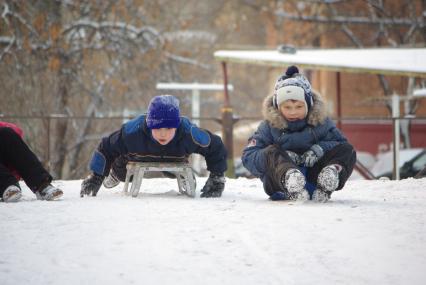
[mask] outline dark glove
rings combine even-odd
[[[286,152],[290,158],[294,163],[296,165],[300,165],[304,162],[303,161],[302,157],[298,154],[292,151],[287,150]]]
[[[210,175],[203,188],[202,188],[200,197],[206,198],[215,197],[221,197],[223,191],[225,186],[225,178],[223,174],[221,173],[210,173]]]
[[[80,196],[84,198],[84,195],[90,196],[88,195],[96,196],[101,186],[104,179],[104,176],[99,175],[95,173],[92,173],[84,179],[82,183],[81,188]]]
[[[311,167],[324,155],[324,151],[323,150],[319,145],[315,144],[307,151],[302,155],[302,159],[305,166],[307,167]]]

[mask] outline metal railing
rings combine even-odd
[[[44,165],[50,170],[51,160],[52,122],[56,120],[69,120],[73,121],[80,120],[88,120],[105,121],[109,122],[114,121],[121,121],[115,128],[111,129],[111,123],[108,123],[108,128],[103,127],[111,132],[119,128],[120,124],[127,120],[134,118],[134,116],[97,116],[93,117],[87,116],[70,116],[61,114],[41,115],[8,115],[0,114],[0,120],[9,121],[13,123],[17,123],[21,127],[30,129],[31,124],[21,122],[25,120],[40,120],[45,126],[45,133],[37,135],[45,138],[45,145],[35,148],[35,153],[40,157],[45,157],[41,159]],[[340,122],[344,124],[350,122],[352,123],[357,122],[361,123],[370,122],[377,122],[379,121],[392,123],[395,120],[415,120],[426,121],[426,117],[402,117],[398,118],[380,117],[349,117],[338,119],[334,118],[335,121]],[[357,161],[356,168],[365,179],[374,179],[374,177],[365,166],[364,167],[360,161]],[[259,121],[263,118],[255,116],[250,116],[242,117],[234,116],[233,120],[233,124],[244,121]],[[188,117],[193,120],[206,121],[213,121],[223,126],[224,122],[221,118],[213,117],[201,117],[195,118]],[[96,146],[99,142],[100,137],[92,140],[96,141]],[[31,141],[30,144],[35,145],[35,142]]]

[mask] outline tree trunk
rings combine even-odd
[[[67,147],[66,134],[67,132],[68,120],[66,119],[57,118],[54,124],[54,130],[51,136],[55,138],[54,142],[52,158],[52,176],[56,179],[63,177],[63,168],[67,151],[66,152]],[[69,85],[71,81],[67,67],[68,58],[60,53],[60,66],[58,72],[58,87],[56,97],[56,102],[55,110],[56,114],[66,115],[66,108],[68,103],[69,91]]]

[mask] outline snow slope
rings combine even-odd
[[[80,181],[54,181],[66,192],[62,200],[54,202],[38,201],[28,189],[24,189],[24,201],[13,204],[0,203],[0,284],[195,284],[425,284],[426,276],[426,179],[394,181],[349,181],[344,190],[334,194],[331,202],[324,204],[267,201],[259,180],[228,179],[223,197],[218,199],[190,198],[178,195],[176,181],[169,179],[152,179],[143,181],[144,191],[137,199],[121,195],[122,184],[113,190],[101,189],[98,197],[79,198]],[[198,189],[205,183],[205,178],[198,178]]]

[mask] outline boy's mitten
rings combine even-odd
[[[224,192],[225,182],[225,178],[223,174],[224,173],[210,173],[210,175],[204,187],[202,188],[200,197],[206,198],[215,197],[221,197],[223,190]]]
[[[286,152],[290,158],[294,163],[296,165],[301,165],[303,162],[302,157],[296,153],[292,151],[287,150]]]
[[[324,154],[322,147],[317,144],[315,144],[307,151],[302,155],[302,159],[306,167],[312,167]]]
[[[95,173],[92,173],[82,181],[80,196],[83,197],[84,195],[88,195],[96,196],[101,186],[104,179],[104,178],[105,177]]]

